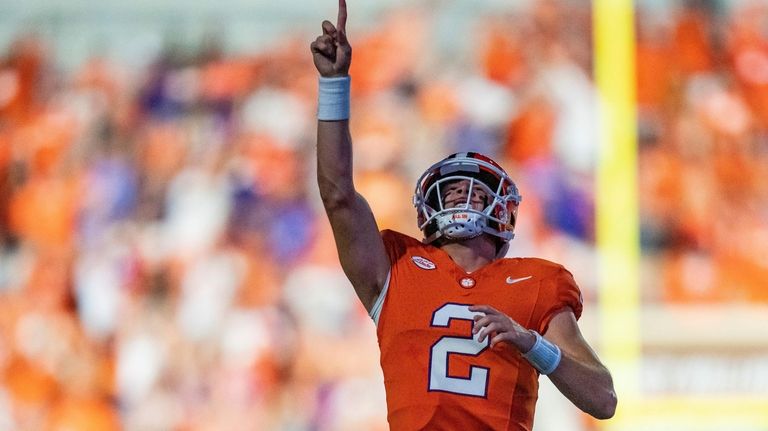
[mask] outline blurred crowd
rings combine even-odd
[[[738,7],[722,9],[723,3],[696,0],[670,17],[644,13],[638,15],[637,69],[638,73],[640,200],[643,249],[647,266],[644,294],[651,300],[694,303],[747,302],[768,302],[768,169],[768,2],[740,2]]]
[[[0,56],[0,430],[386,430],[386,413],[374,328],[341,271],[314,181],[316,75],[308,48],[310,29],[259,53],[231,54],[214,36],[193,50],[170,46],[141,71],[97,56],[70,72],[61,72],[46,39],[21,34]],[[428,165],[454,151],[478,150],[498,159],[517,182],[524,196],[517,233],[510,253],[555,259],[573,270],[589,304],[595,301],[594,171],[597,154],[597,94],[591,74],[591,17],[588,3],[543,1],[505,13],[478,17],[472,24],[470,48],[446,53],[435,48],[439,43],[429,11],[417,7],[391,10],[373,27],[349,29],[353,49],[353,134],[357,187],[370,202],[380,226],[419,236],[410,199],[415,179]],[[768,6],[757,3],[726,11],[700,0],[665,14],[638,14],[639,165],[645,300],[651,302],[768,301],[768,197]]]

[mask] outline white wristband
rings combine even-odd
[[[536,341],[530,351],[529,351],[521,355],[542,374],[546,375],[552,373],[558,366],[562,357],[562,353],[559,347],[545,339],[536,331],[532,331],[536,337]]]
[[[351,80],[350,76],[328,78],[319,77],[318,105],[317,118],[322,121],[336,121],[349,119],[350,111],[350,86]]]

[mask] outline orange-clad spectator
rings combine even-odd
[[[743,90],[744,95],[754,112],[761,127],[768,127],[768,39],[764,32],[764,23],[768,16],[768,9],[760,2],[747,2],[737,9],[728,28],[728,36],[727,45],[732,64],[733,74]]]
[[[186,146],[184,131],[179,125],[171,123],[149,123],[139,136],[139,141],[137,145],[138,159],[143,172],[147,172],[147,179],[151,181],[163,182],[168,181],[183,164],[188,150]]]
[[[40,411],[46,408],[53,402],[59,391],[59,385],[54,375],[39,364],[31,361],[22,356],[17,354],[10,359],[3,372],[3,385],[8,389],[14,400],[22,406],[31,408]]]
[[[715,64],[715,50],[711,42],[711,35],[712,21],[708,11],[701,7],[694,6],[684,8],[677,17],[673,35],[675,65],[683,76],[688,76],[713,71]]]
[[[711,170],[717,184],[719,195],[723,197],[722,202],[728,204],[733,204],[746,207],[749,202],[759,203],[757,192],[760,183],[763,182],[763,178],[753,175],[745,175],[745,172],[758,172],[759,168],[751,156],[751,151],[738,152],[734,151],[734,145],[728,147],[729,151],[723,151],[712,156],[711,163],[707,168]]]
[[[768,302],[768,293],[765,288],[754,280],[765,280],[768,275],[768,268],[763,264],[753,259],[745,258],[732,258],[723,258],[719,263],[722,275],[718,281],[722,287],[724,285],[730,286],[726,289],[728,296],[724,302],[731,303],[744,303],[763,304]]]
[[[416,101],[421,118],[428,123],[445,124],[455,120],[460,110],[458,97],[455,93],[455,89],[448,82],[428,82],[420,86],[418,92]]]
[[[40,175],[33,177],[12,196],[11,203],[11,228],[13,232],[24,240],[43,248],[51,248],[67,247],[71,245],[75,234],[76,213],[78,206],[78,199],[81,183],[75,178],[53,178]]]
[[[768,296],[763,286],[754,282],[768,276],[768,267],[753,259],[752,255],[741,255],[733,251],[720,249],[715,253],[704,251],[674,251],[666,255],[663,264],[663,300],[672,303],[747,303],[751,302],[762,303],[768,301]],[[752,230],[743,230],[743,234],[750,235]],[[731,236],[735,235],[731,229]]]
[[[648,107],[658,109],[664,106],[665,102],[670,96],[669,92],[674,84],[674,70],[672,66],[674,59],[673,47],[669,40],[668,29],[664,26],[654,22],[651,16],[641,16],[637,23],[637,40],[635,61],[637,89],[637,101],[641,109]]]
[[[15,157],[24,162],[32,175],[40,173],[46,175],[53,174],[55,170],[63,170],[73,143],[78,136],[80,125],[74,115],[62,106],[51,105],[33,118],[14,129],[11,140]]]
[[[12,158],[12,141],[11,134],[7,132],[3,131],[0,135],[0,170],[6,171],[10,166]],[[5,181],[8,179],[5,177],[1,180]]]
[[[105,58],[101,57],[94,57],[85,63],[77,73],[73,80],[73,84],[82,88],[90,89],[96,92],[95,96],[104,98],[96,102],[112,108],[116,102],[121,98],[121,92],[126,91],[125,87],[127,83],[127,76],[122,70]]]
[[[159,218],[163,212],[164,198],[168,184],[175,173],[183,166],[188,149],[185,143],[183,130],[174,123],[158,123],[143,124],[143,129],[135,133],[135,156],[137,167],[142,175],[137,215],[140,220],[153,220]]]
[[[5,151],[13,151],[13,157],[19,160],[24,166],[21,186],[10,197],[9,207],[10,215],[10,227],[13,233],[34,244],[45,247],[69,246],[74,235],[75,221],[80,183],[75,171],[67,172],[67,165],[72,143],[77,133],[77,123],[73,117],[59,108],[51,107],[22,126],[15,129],[10,140],[11,148]]]
[[[644,191],[639,195],[639,205],[644,223],[660,225],[658,229],[668,229],[671,222],[670,216],[674,216],[675,211],[670,211],[670,208],[675,208],[682,198],[683,191],[681,187],[679,173],[682,168],[682,161],[667,148],[658,145],[641,148],[639,159],[639,188]]]
[[[557,121],[557,115],[551,103],[544,96],[535,96],[522,106],[521,111],[513,118],[508,127],[504,153],[505,157],[518,163],[525,163],[537,160],[544,160],[552,157],[552,142],[555,125]]]
[[[74,430],[83,431],[115,431],[123,429],[121,425],[119,416],[114,406],[107,399],[96,397],[76,397],[68,396],[63,398],[52,407],[47,425],[44,429],[48,431]]]
[[[254,69],[252,63],[244,59],[224,59],[222,58],[205,64],[200,73],[200,94],[206,100],[213,102],[235,101],[241,97],[251,88],[254,78]]]
[[[717,285],[718,276],[717,267],[713,262],[712,257],[709,253],[697,251],[674,250],[663,255],[661,271],[664,289],[662,299],[668,303],[713,303],[725,299],[724,293]]]
[[[9,134],[0,131],[0,244],[3,244],[9,234],[9,209],[13,186],[11,176],[12,169],[11,158],[11,147]]]
[[[106,431],[122,429],[115,402],[114,382],[112,361],[103,354],[107,352],[86,338],[86,334],[78,328],[72,332],[68,347],[67,356],[63,357],[57,367],[57,376],[61,384],[61,390],[51,406],[45,430],[55,431],[66,429],[89,431]]]
[[[0,64],[0,86],[3,94],[0,98],[0,119],[5,119],[17,124],[22,124],[35,116],[44,105],[44,94],[48,88],[44,81],[48,66],[47,51],[41,38],[34,35],[25,35],[14,41],[11,46],[9,56],[5,62]]]
[[[521,29],[516,28],[514,32],[508,31],[512,23],[500,22],[492,22],[484,28],[484,34],[479,43],[480,52],[479,56],[485,77],[498,83],[514,87],[522,81],[526,74],[526,62],[524,56],[524,51],[521,46],[522,42],[520,35]]]
[[[305,38],[298,36],[288,36],[270,47],[268,51],[258,53],[249,59],[254,64],[254,86],[253,90],[274,87],[306,97],[314,96],[314,90],[306,87],[307,79],[312,76],[302,69],[308,66],[308,61],[300,55]]]
[[[30,263],[29,274],[26,280],[25,291],[25,297],[34,302],[34,308],[48,312],[64,310],[71,310],[72,305],[71,284],[72,269],[71,264],[71,250],[55,246],[50,247],[40,247],[38,252]]]
[[[554,42],[557,38],[559,31],[564,28],[564,20],[572,18],[565,13],[565,8],[558,1],[550,0],[544,0],[533,3],[530,13],[532,21],[535,23],[538,32],[542,34],[547,41]]]

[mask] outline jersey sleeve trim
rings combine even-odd
[[[574,279],[571,273],[563,267],[558,265],[558,270],[542,284],[541,297],[536,301],[540,303],[534,325],[538,328],[539,333],[544,334],[547,332],[549,324],[554,316],[566,310],[572,311],[577,321],[580,317],[583,309],[583,302],[581,292]]]
[[[378,324],[384,301],[385,300],[390,282],[391,272],[391,268],[387,275],[385,283],[378,297],[370,310],[369,315],[377,327]]]

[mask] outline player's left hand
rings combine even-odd
[[[334,77],[347,76],[351,63],[352,49],[346,34],[347,9],[346,0],[339,0],[339,5],[337,22],[336,26],[326,20],[322,22],[322,30],[323,34],[317,37],[315,41],[310,45],[314,63],[321,76],[326,77]]]
[[[493,347],[500,342],[509,342],[522,352],[526,352],[530,350],[535,342],[535,335],[511,318],[505,314],[488,305],[475,305],[468,307],[470,311],[483,313],[486,315],[475,315],[474,320],[473,335],[480,334],[477,338],[478,342],[483,342],[486,337],[491,337],[490,346]]]

